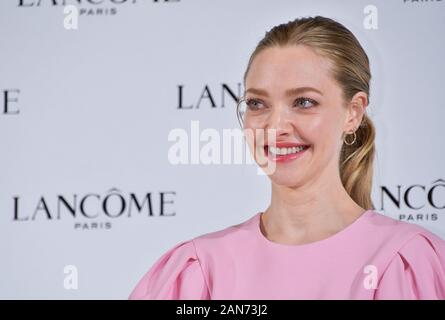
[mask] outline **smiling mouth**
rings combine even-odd
[[[304,154],[306,150],[310,148],[310,146],[308,145],[303,145],[296,147],[291,147],[279,148],[271,146],[266,145],[264,146],[264,150],[266,157],[267,157],[273,161],[280,162],[285,162],[297,159],[298,158]]]

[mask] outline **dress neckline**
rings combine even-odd
[[[294,250],[303,249],[312,249],[319,246],[323,246],[337,241],[344,237],[351,232],[356,229],[365,221],[367,217],[373,214],[373,210],[371,209],[365,211],[352,222],[341,230],[334,234],[326,238],[308,243],[302,244],[287,244],[275,242],[269,239],[262,233],[260,224],[261,222],[261,216],[263,212],[258,212],[253,218],[253,224],[256,234],[262,242],[271,247],[281,248],[286,249]]]

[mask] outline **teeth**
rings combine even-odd
[[[304,149],[302,146],[298,147],[280,148],[276,148],[272,146],[270,146],[269,149],[270,152],[276,155],[285,155],[290,154],[297,153],[303,150]]]

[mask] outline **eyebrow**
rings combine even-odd
[[[317,93],[321,95],[323,95],[321,91],[315,88],[311,87],[297,87],[299,88],[294,88],[286,90],[285,93],[286,96],[290,96],[298,94],[303,92],[312,91]],[[252,88],[250,88],[245,91],[245,94],[250,92],[251,93],[261,95],[268,97],[269,95],[267,91],[262,89]]]

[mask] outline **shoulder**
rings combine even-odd
[[[176,300],[183,299],[207,299],[209,294],[206,280],[201,267],[199,258],[197,256],[193,240],[187,240],[179,243],[170,248],[161,255],[138,282],[136,286],[130,294],[129,299],[163,299],[161,300],[172,299]]]
[[[381,267],[378,286],[374,296],[378,299],[445,299],[445,241],[437,235],[423,227],[415,224],[396,220],[392,218],[384,216],[378,216],[374,218],[377,225],[387,228],[385,238],[390,242],[381,245],[383,251],[388,247],[392,248],[387,253],[386,262]]]
[[[242,238],[247,236],[249,228],[249,224],[255,216],[254,216],[238,224],[229,226],[219,230],[203,234],[187,240],[178,243],[166,250],[154,263],[139,281],[130,295],[129,299],[209,299],[211,286],[210,275],[213,264],[221,265],[225,260],[233,258],[233,253],[229,251]]]
[[[258,212],[239,223],[231,225],[215,231],[206,233],[193,238],[197,254],[203,257],[209,254],[223,256],[225,252],[232,254],[234,253],[233,249],[240,249],[245,245],[249,245],[256,238],[252,237],[257,227],[256,222],[257,224]]]
[[[422,239],[428,239],[432,245],[443,246],[445,241],[435,234],[424,227],[410,222],[401,221],[386,215],[381,214],[372,210],[368,216],[366,227],[365,234],[370,236],[368,240],[371,242],[375,241],[375,244],[382,248],[391,248],[393,253],[394,253],[400,249],[405,245],[409,243],[413,243],[422,242]]]

